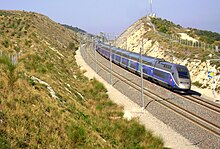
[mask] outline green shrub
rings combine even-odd
[[[37,38],[37,35],[34,31],[32,34],[33,37]]]
[[[133,145],[133,148],[140,148],[140,146],[137,146],[139,143],[143,138],[143,136],[145,136],[146,131],[143,125],[138,124],[140,123],[134,122],[132,124],[125,129],[124,136],[125,137],[124,140],[129,144]]]
[[[25,30],[24,33],[26,36],[28,32]]]
[[[5,39],[2,43],[6,49],[7,48],[10,46],[10,41],[7,39]]]
[[[159,30],[159,31],[163,33],[167,33],[168,30],[166,26],[161,26]]]
[[[28,30],[30,26],[28,23],[25,27],[25,30]]]
[[[16,33],[14,32],[10,34],[12,35],[10,36],[15,36]]]
[[[203,84],[202,84],[197,81],[195,82],[192,83],[192,84],[200,88]]]
[[[2,130],[0,130],[0,148],[3,149],[9,149],[10,147],[10,145],[8,139],[7,140],[8,137],[6,132]]]
[[[52,69],[53,71],[54,65],[53,63],[52,63],[47,62],[46,65],[47,70],[51,71]]]
[[[14,48],[16,52],[20,52],[21,48],[18,46],[17,46]]]
[[[67,132],[69,138],[70,138],[72,146],[74,147],[82,145],[85,143],[86,137],[87,136],[85,128],[76,124],[72,123],[69,127],[68,125]]]
[[[31,46],[32,41],[30,40],[25,39],[25,45],[29,47]]]
[[[75,50],[76,48],[74,43],[70,42],[68,48],[71,50]]]
[[[48,70],[44,65],[43,65],[38,65],[37,69],[35,70],[39,73],[44,74],[49,71]]]

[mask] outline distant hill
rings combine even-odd
[[[84,43],[88,41],[86,40],[93,40],[91,39],[96,37],[96,35],[94,35],[83,30],[77,27],[73,27],[69,25],[63,24],[61,24],[61,25],[70,30],[74,31],[78,36],[79,41]]]
[[[128,121],[123,118],[123,113],[122,108],[118,106],[108,98],[107,91],[103,85],[95,79],[90,80],[84,76],[75,60],[75,51],[78,50],[80,43],[83,39],[77,32],[85,32],[79,29],[70,30],[51,20],[46,16],[32,12],[18,11],[0,11],[0,76],[0,149],[17,148],[69,148],[67,149],[77,148],[163,148],[163,141],[159,138],[154,136],[135,120]]]
[[[60,24],[63,26],[67,28],[76,32],[87,33],[87,32],[77,27],[73,27],[69,25],[64,24]]]

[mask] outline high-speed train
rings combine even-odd
[[[189,72],[186,66],[176,64],[164,61],[163,59],[156,58],[144,55],[142,55],[142,59],[143,77],[151,80],[172,90],[188,91],[191,87],[191,81]],[[108,59],[110,59],[110,53],[111,55],[112,62],[113,62],[135,73],[139,74],[141,73],[140,68],[141,65],[140,60],[140,54],[124,50],[120,48],[113,47],[109,45],[107,45],[101,42],[97,42],[96,47],[97,52],[101,54],[103,56]]]

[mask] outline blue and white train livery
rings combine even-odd
[[[158,83],[173,90],[177,90],[186,91],[190,90],[191,86],[190,74],[186,66],[176,64],[164,61],[163,59],[156,58],[143,55],[142,58],[142,62],[143,74],[144,78],[146,78]],[[140,74],[140,54],[132,52],[131,52],[118,48],[107,45],[100,42],[97,42],[96,46],[96,50],[103,56],[108,59],[110,59],[110,55],[111,53],[112,62],[113,62],[135,73]]]

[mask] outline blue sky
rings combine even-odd
[[[149,0],[2,0],[0,5],[0,9],[7,10],[23,10],[36,12],[41,13],[49,17],[53,20],[57,22],[66,24],[78,27],[92,33],[106,32],[114,34],[120,34],[131,25],[140,18],[146,15],[150,10],[149,4]],[[220,0],[162,0],[153,0],[153,10],[157,15],[159,17],[164,18],[171,21],[184,27],[191,27],[201,29],[208,30],[220,33]]]

